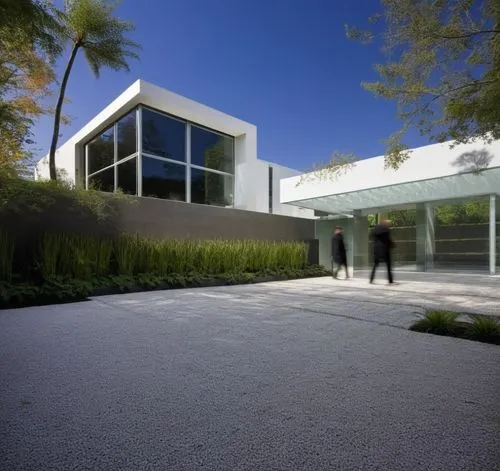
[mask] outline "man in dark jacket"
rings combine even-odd
[[[350,278],[349,277],[347,262],[347,258],[346,249],[343,236],[344,231],[342,227],[336,227],[332,240],[331,254],[332,260],[332,273],[334,278],[337,279],[338,274],[341,268],[344,267],[346,274],[346,279]]]
[[[390,232],[390,221],[384,220],[373,229],[371,235],[373,240],[374,258],[374,263],[370,279],[370,283],[373,283],[377,267],[381,262],[385,262],[387,267],[387,274],[389,283],[393,283],[391,252],[394,247]]]

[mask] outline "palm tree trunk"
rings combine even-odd
[[[62,106],[64,101],[66,87],[76,55],[80,46],[80,43],[75,43],[72,49],[71,54],[62,79],[58,98],[55,110],[53,134],[49,154],[49,163],[50,179],[54,181],[57,180],[57,175],[55,161],[55,155],[57,147],[59,135]]]

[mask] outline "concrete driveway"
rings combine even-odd
[[[138,294],[99,298],[84,303],[0,312],[0,469],[5,470],[358,470],[410,470],[491,471],[500,469],[500,347],[410,332],[405,329],[423,310],[417,305],[404,305],[405,294],[393,295],[383,285],[365,289],[362,281],[343,282],[326,279],[244,286]],[[404,291],[404,283],[393,289]]]

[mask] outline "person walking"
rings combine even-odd
[[[331,254],[332,260],[332,272],[333,278],[337,279],[339,271],[344,266],[346,274],[346,279],[350,278],[347,265],[347,256],[346,249],[343,236],[344,229],[339,226],[335,228],[333,237],[332,238]]]
[[[378,265],[382,262],[385,262],[387,269],[387,273],[388,281],[390,284],[394,283],[392,271],[392,265],[391,252],[394,247],[394,243],[391,238],[390,229],[391,224],[389,220],[382,220],[372,231],[371,235],[373,240],[374,258],[374,262],[372,272],[371,271],[370,283],[373,283]]]

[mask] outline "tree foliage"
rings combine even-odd
[[[369,31],[347,27],[347,37],[367,43],[381,39],[388,62],[374,66],[380,77],[379,81],[362,83],[364,87],[378,96],[395,101],[403,127],[387,139],[386,165],[396,169],[409,155],[408,147],[404,142],[404,137],[410,128],[415,128],[437,142],[452,140],[454,144],[480,140],[489,141],[500,138],[500,0],[381,0],[382,11],[370,18],[372,25]]]
[[[48,111],[44,100],[50,93],[50,85],[55,79],[52,66],[56,57],[62,51],[57,39],[58,27],[50,3],[40,0],[2,0],[0,4],[0,166],[15,165],[29,156],[30,129],[35,119]]]
[[[302,174],[299,179],[296,185],[297,186],[307,183],[323,181],[327,180],[334,181],[354,168],[358,159],[356,157],[353,153],[344,153],[337,151],[335,151],[328,162],[315,164],[312,169]]]
[[[141,47],[135,42],[127,38],[126,34],[134,30],[133,24],[116,17],[114,13],[117,3],[104,0],[66,0],[64,11],[59,16],[63,32],[63,36],[70,45],[71,53],[62,78],[55,111],[54,126],[49,156],[50,179],[57,180],[55,161],[55,154],[57,147],[62,109],[67,85],[75,59],[79,50],[83,50],[87,61],[97,79],[103,66],[117,71],[122,70],[129,70],[128,60],[138,58],[137,50]]]

